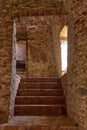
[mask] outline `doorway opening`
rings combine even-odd
[[[67,60],[68,52],[67,54],[68,50],[68,27],[65,25],[62,29],[60,33],[60,37],[61,49],[61,65],[62,71],[62,75],[66,73],[67,71]]]
[[[16,45],[16,74],[20,76],[21,77],[25,77],[26,76],[26,72],[27,68],[26,70],[27,66],[27,27],[24,26],[17,23],[16,30],[17,30],[16,35],[16,40],[17,38]]]

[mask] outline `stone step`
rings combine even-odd
[[[64,114],[66,114],[65,107],[65,105],[15,105],[14,110],[14,115],[17,116],[34,116],[32,115],[37,116],[44,116],[42,115],[47,116],[58,116]]]
[[[17,96],[59,96],[63,95],[63,93],[61,89],[18,89],[17,94]]]
[[[26,105],[31,104],[49,104],[47,105],[51,104],[49,105],[54,104],[64,104],[65,102],[64,97],[62,96],[17,96],[15,100],[15,104],[18,105],[24,105],[28,104]]]
[[[19,84],[19,89],[29,89],[27,88],[35,89],[33,88],[38,89],[54,89],[61,88],[61,84],[60,83],[50,82],[49,83],[47,82],[43,83],[45,82],[38,82],[40,83],[36,82],[28,82],[30,83],[24,82],[26,83],[23,82]]]
[[[27,78],[23,78],[22,77],[21,82],[60,82],[60,79],[58,78],[53,77],[55,78],[31,78],[25,77]]]
[[[27,116],[31,115],[36,116],[58,116],[62,114],[66,114],[65,101],[63,94],[62,88],[61,86],[61,82],[59,78],[22,78],[17,91],[17,95],[15,101],[15,107],[14,111],[16,116]]]
[[[0,126],[0,130],[79,130],[78,126],[73,126],[75,125],[71,126],[66,126],[68,125],[60,126],[54,126],[56,127],[50,126],[46,126],[36,125],[32,126],[34,125],[30,126],[31,125],[25,126],[21,126],[23,125],[19,123],[19,125],[12,126],[7,124],[8,125],[2,126]]]
[[[56,130],[54,129],[58,130],[79,130],[79,128],[80,127],[76,126],[72,125],[74,126],[59,126],[59,129],[58,126],[57,127],[52,130]],[[57,129],[57,128],[58,128],[58,129]]]

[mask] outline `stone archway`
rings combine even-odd
[[[25,2],[23,1],[7,1],[3,2],[1,1],[0,5],[1,5],[0,7],[2,11],[1,12],[0,19],[1,31],[0,36],[1,34],[1,46],[0,51],[1,55],[0,56],[0,60],[3,62],[0,62],[0,66],[1,70],[0,69],[1,83],[1,87],[0,94],[1,92],[0,99],[1,104],[0,111],[0,115],[1,115],[0,119],[0,123],[8,122],[9,111],[10,97],[10,92],[13,91],[14,91],[14,86],[11,86],[11,82],[12,62],[12,46],[13,40],[12,42],[13,28],[13,22],[15,17],[20,18],[18,17],[24,16],[35,15],[39,15],[56,14],[54,13],[59,14],[64,13],[61,9],[60,7],[64,6],[62,2],[58,2],[54,4],[54,2],[47,1],[43,3],[42,1],[38,1],[38,3],[34,1],[34,3],[31,2],[33,1],[28,1],[26,0]],[[13,111],[11,108],[10,113],[12,116]],[[32,3],[32,8],[31,6]],[[33,12],[32,10],[33,7]]]

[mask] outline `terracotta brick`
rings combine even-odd
[[[32,125],[31,130],[41,130],[41,126],[33,126]]]
[[[9,96],[10,95],[10,91],[8,90],[0,90],[0,96],[7,96],[8,95]]]
[[[0,126],[0,130],[4,130],[4,126]]]
[[[50,126],[43,126],[42,125],[41,130],[50,130]]]
[[[23,126],[4,126],[6,127],[2,130],[25,130],[25,127]]]
[[[6,130],[17,130],[19,128],[15,126],[7,126],[3,129]]]
[[[33,126],[25,126],[25,130],[31,130],[31,127]]]

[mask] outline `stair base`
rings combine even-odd
[[[65,106],[57,105],[15,105],[15,111],[14,115],[17,116],[60,116],[58,115],[66,114],[65,110]]]
[[[42,116],[23,116],[25,117],[19,116],[15,116],[14,118],[9,121],[9,123],[1,125],[0,126],[0,130],[79,130],[79,127],[73,122],[69,120],[71,119],[69,119],[65,116],[54,117]]]

